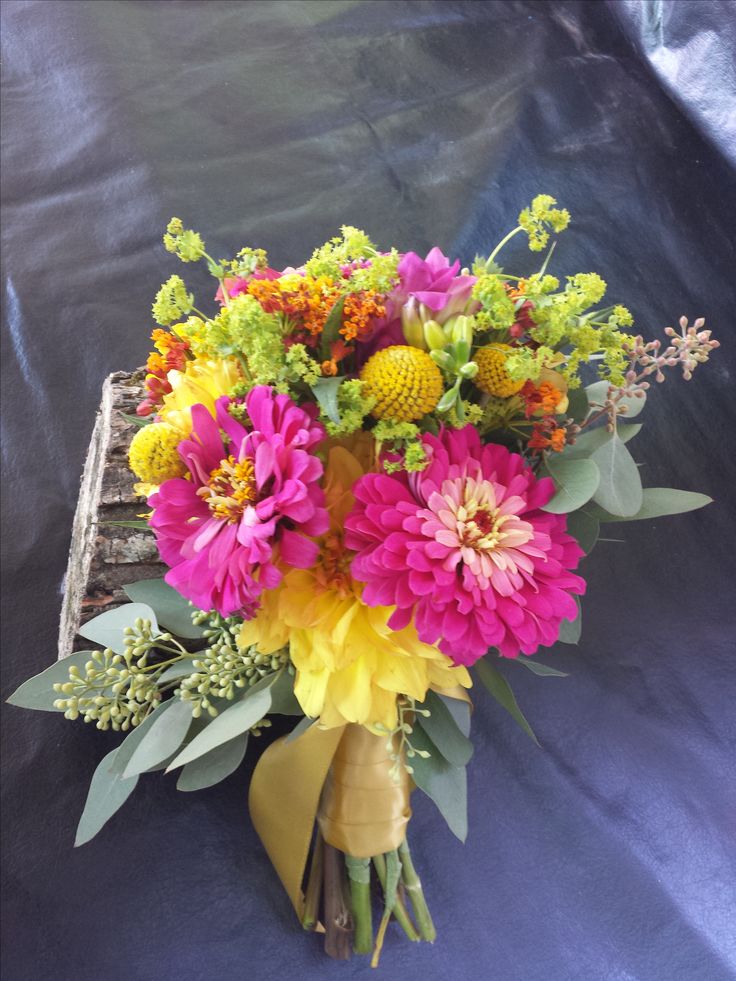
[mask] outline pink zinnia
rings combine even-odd
[[[161,557],[171,568],[165,580],[202,610],[214,609],[226,617],[238,612],[248,617],[255,613],[261,591],[277,586],[282,575],[274,562],[307,569],[317,557],[317,545],[307,537],[325,533],[329,523],[319,482],[323,471],[322,463],[311,451],[324,437],[324,430],[316,421],[316,407],[299,408],[285,395],[275,395],[269,387],[259,385],[248,393],[245,403],[249,425],[238,422],[227,410],[232,401],[225,395],[216,402],[216,420],[202,404],[192,407],[192,436],[180,443],[178,450],[191,476],[166,480],[148,502],[155,511],[149,521],[156,534]]]
[[[358,552],[352,563],[352,576],[366,583],[362,599],[370,606],[397,606],[388,624],[398,631],[413,618],[421,641],[437,644],[455,663],[470,665],[494,646],[506,657],[535,653],[539,646],[556,642],[562,619],[574,620],[578,613],[572,593],[583,594],[586,583],[571,571],[584,553],[566,531],[566,516],[540,511],[555,491],[551,478],[537,479],[521,457],[496,444],[483,445],[473,425],[460,430],[422,437],[431,461],[422,473],[366,474],[354,486],[356,505],[346,521],[346,545]]]

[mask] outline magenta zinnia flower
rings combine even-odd
[[[537,479],[522,457],[494,444],[483,446],[473,425],[460,430],[422,437],[431,461],[422,473],[366,474],[354,486],[356,505],[346,521],[346,545],[358,552],[352,563],[352,576],[366,583],[362,601],[371,606],[397,606],[388,624],[398,631],[413,618],[421,641],[435,643],[458,664],[471,664],[494,646],[507,658],[530,653],[557,640],[562,619],[574,620],[578,612],[572,593],[583,594],[586,583],[571,571],[584,553],[566,531],[566,517],[539,510],[555,492],[551,478]]]
[[[453,315],[464,312],[466,306],[470,300],[476,277],[469,275],[458,275],[460,268],[459,259],[451,264],[449,260],[438,247],[434,247],[427,255],[425,259],[413,252],[404,253],[399,263],[400,290],[409,300],[413,298],[429,310],[434,319],[443,322]]]
[[[307,537],[323,534],[330,525],[319,482],[323,471],[322,463],[311,451],[324,437],[324,430],[316,421],[317,407],[298,408],[287,395],[275,395],[269,387],[259,385],[248,393],[245,403],[249,425],[240,424],[227,410],[232,401],[226,395],[216,402],[216,420],[202,404],[192,407],[192,435],[177,448],[189,471],[188,477],[167,480],[148,501],[155,511],[149,521],[156,534],[161,557],[171,568],[164,579],[202,610],[214,609],[226,617],[237,612],[249,617],[255,613],[262,590],[276,587],[282,578],[276,563],[302,568],[311,567],[317,556],[317,545]]]

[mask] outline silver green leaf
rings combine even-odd
[[[612,522],[642,520],[685,513],[704,507],[712,502],[712,498],[700,493],[686,491],[669,488],[644,488],[641,507],[635,514],[628,516],[622,516],[611,513],[595,505],[589,505],[587,509],[601,522]]]
[[[201,733],[194,738],[172,762],[167,769],[167,772],[202,756],[218,746],[247,731],[267,715],[271,706],[271,693],[268,687],[258,689],[254,686],[241,700],[232,705],[215,718]]]
[[[188,639],[197,639],[203,637],[203,627],[194,625],[191,619],[192,608],[184,597],[170,586],[161,578],[137,581],[124,586],[124,590],[132,601],[148,604],[154,611],[159,623],[168,631],[180,637]]]
[[[192,706],[187,702],[176,698],[171,700],[171,707],[164,713],[159,714],[154,720],[132,755],[122,775],[127,778],[150,769],[167,759],[175,752],[185,739],[192,722]]]
[[[341,383],[342,379],[338,377],[326,377],[319,379],[310,386],[313,393],[322,411],[332,422],[338,425],[340,424],[340,417],[337,398],[338,389]]]
[[[447,761],[456,766],[465,766],[472,756],[473,746],[470,740],[463,734],[446,704],[433,691],[429,690],[424,701],[418,708],[428,710],[430,714],[426,717],[417,712],[416,719],[416,724],[420,726],[429,737]]]
[[[614,434],[611,440],[605,443],[593,452],[591,459],[600,471],[600,482],[592,500],[609,513],[625,516],[631,516],[637,513],[643,502],[643,492],[639,470],[629,451],[618,436]]]
[[[582,628],[582,612],[581,603],[579,597],[574,597],[578,610],[577,616],[574,621],[562,620],[558,639],[559,642],[571,645],[577,645],[580,639]]]
[[[569,677],[568,673],[562,672],[542,662],[535,661],[525,655],[521,655],[516,658],[512,659],[512,663],[522,665],[536,675],[546,677]]]
[[[463,843],[467,836],[467,777],[465,767],[452,765],[443,756],[426,733],[419,728],[415,728],[411,741],[414,749],[429,753],[427,759],[416,754],[409,761],[413,769],[412,777],[417,786],[433,800],[452,832]]]
[[[78,825],[75,840],[75,847],[81,846],[92,839],[125,802],[135,788],[138,781],[137,774],[127,779],[122,774],[124,757],[121,753],[122,745],[105,756],[96,769],[91,781],[85,806]]]
[[[473,666],[480,681],[494,698],[514,719],[538,746],[539,743],[531,727],[521,711],[509,684],[500,672],[489,660],[489,655],[485,655]]]
[[[79,634],[105,648],[110,648],[116,653],[121,654],[125,653],[124,636],[124,628],[133,626],[136,619],[140,618],[150,621],[152,632],[157,633],[159,629],[155,613],[151,607],[143,603],[130,603],[104,613],[92,619],[79,628]]]
[[[600,520],[588,513],[589,503],[584,509],[569,513],[567,520],[567,530],[576,540],[586,554],[590,554],[598,539],[600,528]]]
[[[557,490],[551,500],[541,509],[553,513],[567,513],[577,510],[589,501],[597,490],[600,478],[600,474],[595,463],[589,459],[566,460],[562,458],[549,457],[545,462],[547,474],[554,479]]]
[[[236,770],[244,758],[250,733],[245,732],[218,746],[206,754],[185,765],[182,770],[176,785],[178,790],[188,792],[203,789],[214,785],[226,778]]]
[[[84,672],[84,665],[90,660],[93,651],[80,651],[72,654],[67,657],[55,662],[43,671],[24,682],[7,700],[8,704],[28,709],[47,711],[61,711],[54,708],[53,701],[65,697],[54,691],[53,684],[69,682],[69,668],[74,665]]]

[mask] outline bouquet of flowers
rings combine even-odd
[[[152,532],[167,574],[126,587],[131,601],[88,621],[80,632],[91,644],[26,682],[10,700],[18,706],[52,710],[126,735],[97,767],[80,822],[77,845],[93,837],[129,796],[143,772],[176,770],[181,791],[208,787],[231,774],[274,714],[298,718],[290,734],[273,741],[258,758],[249,792],[251,818],[304,928],[324,932],[326,951],[337,958],[369,953],[375,966],[391,919],[412,940],[434,941],[435,930],[407,842],[413,790],[429,795],[457,838],[466,839],[466,766],[471,756],[469,689],[478,683],[534,737],[499,666],[509,658],[542,676],[562,673],[533,655],[580,637],[581,560],[596,542],[601,524],[657,517],[702,507],[710,499],[688,491],[643,487],[628,444],[637,434],[651,381],[678,367],[687,379],[718,345],[701,321],[665,329],[666,343],[631,334],[632,315],[624,305],[601,305],[607,285],[595,272],[570,275],[563,286],[551,270],[550,236],[565,229],[571,217],[548,195],[539,195],[491,254],[462,269],[434,247],[427,256],[377,248],[363,231],[346,226],[299,268],[273,269],[263,249],[244,247],[231,261],[211,258],[200,235],[172,218],[163,245],[185,263],[203,261],[218,283],[213,312],[202,312],[180,276],[171,276],[155,297],[153,343],[129,454],[143,513],[134,523]],[[526,235],[532,253],[547,252],[534,270],[518,276],[499,265],[502,248],[516,235]]]

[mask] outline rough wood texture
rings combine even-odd
[[[79,498],[74,519],[68,565],[65,577],[65,594],[61,614],[58,654],[59,659],[89,644],[77,634],[80,625],[104,610],[115,608],[128,600],[121,587],[131,582],[163,575],[166,567],[160,562],[151,532],[105,524],[111,521],[130,521],[146,510],[146,503],[135,497],[133,490],[135,479],[127,468],[127,450],[137,427],[124,419],[121,413],[134,414],[136,405],[143,399],[143,371],[131,373],[114,373],[106,379],[81,481]]]

